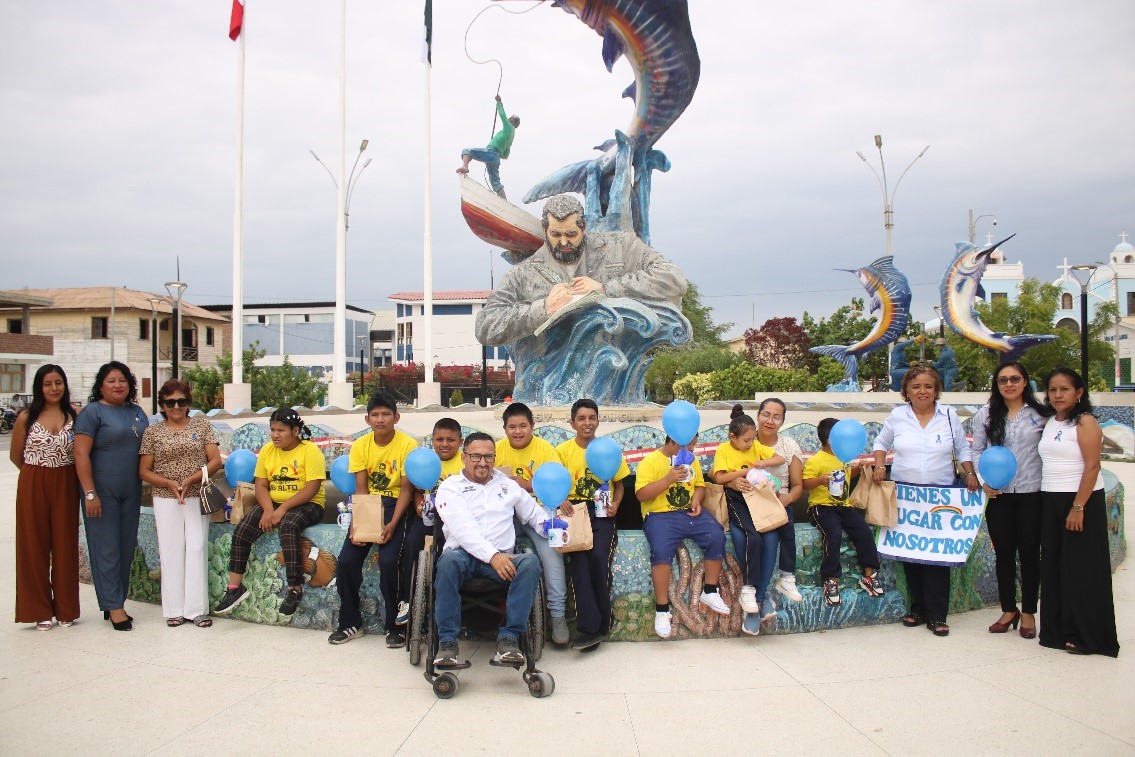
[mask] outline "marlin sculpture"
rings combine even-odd
[[[811,352],[832,357],[845,367],[844,385],[858,385],[858,359],[895,341],[906,331],[910,319],[909,310],[912,294],[907,277],[893,265],[893,256],[884,256],[860,269],[841,269],[855,274],[870,298],[870,313],[879,312],[878,318],[870,333],[860,341],[848,346],[830,345],[811,347]]]
[[[981,281],[993,252],[1015,234],[997,243],[979,248],[968,242],[958,242],[954,259],[943,275],[940,286],[941,306],[944,322],[957,334],[1000,355],[1002,362],[1017,360],[1028,348],[1057,339],[1054,335],[1024,335],[1008,336],[1000,332],[994,332],[982,323],[974,306],[975,297],[985,297]]]
[[[590,207],[607,211],[609,206],[622,201],[629,187],[613,186],[620,150],[629,150],[629,160],[634,176],[632,213],[625,214],[626,221],[634,220],[636,231],[645,239],[649,239],[648,209],[651,170],[669,170],[670,163],[662,152],[653,149],[654,144],[675,122],[691,102],[700,77],[700,61],[690,25],[687,0],[557,0],[552,4],[577,17],[603,38],[602,58],[609,72],[620,56],[625,56],[634,71],[635,79],[622,94],[635,102],[636,108],[629,129],[595,148],[603,151],[599,157],[569,165],[555,172],[529,190],[523,199],[527,204],[564,192],[584,193]]]

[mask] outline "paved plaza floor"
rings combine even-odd
[[[549,648],[539,666],[556,677],[554,696],[533,700],[514,671],[490,667],[491,644],[463,645],[475,665],[463,674],[456,698],[440,701],[402,650],[388,650],[374,634],[339,647],[326,644],[326,632],[262,626],[217,618],[211,629],[165,627],[159,606],[130,602],[136,629],[121,634],[102,621],[91,586],[82,586],[83,618],[72,627],[40,632],[28,625],[0,624],[0,754],[75,754],[462,754],[471,753],[663,755],[742,754],[935,754],[1135,754],[1135,575],[1130,558],[1114,575],[1121,655],[1118,659],[1070,656],[1016,636],[987,634],[997,608],[951,616],[948,639],[899,625],[753,638],[650,643],[610,643],[587,655]],[[14,467],[4,464],[0,484],[0,607],[14,607]],[[1131,492],[1135,491],[1135,464],[1108,464]],[[1132,501],[1127,500],[1127,531],[1135,534]]]

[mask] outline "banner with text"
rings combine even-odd
[[[898,524],[896,528],[880,528],[877,535],[877,547],[881,556],[905,562],[944,566],[960,566],[966,562],[982,520],[985,497],[981,491],[971,493],[963,487],[942,487],[917,485],[895,482],[898,505]]]

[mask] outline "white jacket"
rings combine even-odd
[[[436,499],[437,512],[443,523],[443,530],[446,539],[444,549],[449,550],[460,547],[480,561],[488,563],[497,552],[511,553],[514,549],[516,538],[513,516],[539,530],[542,523],[551,517],[528,493],[499,471],[494,470],[492,477],[485,485],[468,480],[463,472],[453,475],[443,481],[437,490]]]

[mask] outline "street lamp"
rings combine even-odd
[[[944,320],[941,307],[937,305],[932,307],[936,313],[938,317],[939,323],[939,334],[940,338],[945,338],[944,327]]]
[[[172,378],[179,379],[180,338],[181,334],[181,318],[180,307],[182,296],[188,285],[180,281],[167,281],[164,285],[173,301],[173,307],[171,328],[172,332]]]
[[[988,217],[993,218],[992,225],[997,226],[997,219],[995,214],[982,214],[975,217],[973,209],[968,209],[968,239],[971,244],[976,244],[976,226],[977,222],[984,218]]]
[[[1080,341],[1081,363],[1081,376],[1086,386],[1091,384],[1088,372],[1088,284],[1098,266],[1094,264],[1081,264],[1071,267],[1074,277],[1080,285]]]
[[[858,157],[865,163],[875,176],[879,184],[882,193],[884,210],[884,222],[886,238],[886,252],[889,256],[892,252],[893,208],[894,197],[900,183],[910,169],[929,149],[929,144],[910,162],[900,175],[893,188],[888,195],[888,187],[882,149],[882,135],[875,135],[874,140],[879,153],[881,174],[868,162],[862,152],[857,151]]]
[[[158,411],[157,404],[157,393],[158,371],[157,363],[158,359],[158,347],[157,306],[162,300],[157,297],[147,298],[151,308],[151,318],[150,333],[152,345],[151,350],[152,363],[151,380],[152,414],[156,415]]]
[[[336,404],[336,400],[350,401],[351,386],[346,385],[345,366],[347,358],[345,285],[346,275],[346,234],[348,227],[349,207],[354,188],[363,171],[371,162],[370,158],[359,169],[358,165],[363,153],[367,148],[369,140],[365,139],[360,143],[358,154],[349,174],[344,177],[345,169],[342,145],[340,149],[340,182],[313,150],[308,149],[314,159],[326,170],[337,190],[336,227],[336,300],[334,317],[332,385],[329,389],[329,404]],[[336,396],[343,390],[347,396],[343,397]]]

